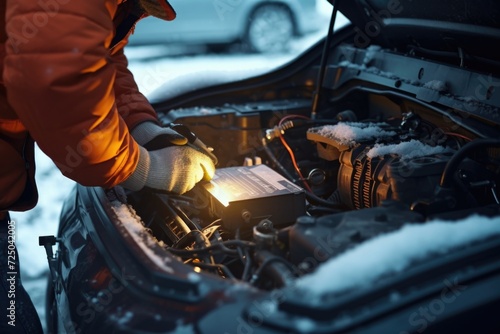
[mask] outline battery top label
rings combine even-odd
[[[244,200],[302,192],[303,190],[289,181],[266,165],[259,165],[255,166],[251,166],[233,167],[218,169],[210,183],[211,185],[207,186],[207,190],[214,193],[213,189],[219,194],[223,192],[227,201],[232,202],[240,200]]]

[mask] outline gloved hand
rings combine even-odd
[[[172,145],[184,145],[189,141],[185,137],[174,130],[172,128],[160,126],[153,122],[149,121],[138,124],[131,132],[131,134],[138,144],[144,147],[148,145],[153,146],[158,146],[158,148],[161,148]]]
[[[188,146],[173,146],[149,152],[141,146],[139,162],[133,174],[124,182],[121,185],[125,188],[136,191],[146,187],[158,190],[182,194],[192,189],[201,180],[210,180],[213,176],[215,172],[215,167],[213,162],[210,157]]]
[[[145,122],[133,129],[132,135],[139,144],[148,145],[158,141],[157,139],[162,136],[174,145],[150,151],[139,145],[140,150],[139,161],[134,173],[125,181],[120,185],[135,192],[145,187],[175,193],[182,194],[192,189],[201,180],[210,180],[213,176],[215,172],[215,165],[211,158],[207,155],[187,145],[180,146],[187,143],[187,139],[170,128],[163,128],[151,122]]]

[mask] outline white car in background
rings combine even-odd
[[[322,25],[324,16],[318,10],[316,0],[278,0],[274,1],[262,0],[169,0],[177,14],[177,18],[169,22],[163,21],[153,17],[147,17],[138,23],[133,34],[129,40],[129,45],[172,44],[191,45],[206,45],[214,49],[220,50],[235,44],[244,46],[244,50],[261,53],[286,51],[289,41],[296,36],[300,36],[318,30]]]

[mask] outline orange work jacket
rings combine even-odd
[[[127,179],[133,172],[138,161],[138,147],[128,131],[143,121],[157,121],[156,114],[146,98],[140,93],[132,75],[127,68],[128,63],[123,51],[128,37],[138,20],[147,15],[131,0],[8,0],[0,2],[0,96],[0,213],[7,210],[24,211],[34,207],[38,198],[34,177],[34,141],[51,158],[64,175],[81,184],[88,186],[112,187]],[[172,19],[176,16],[172,11],[166,16]]]

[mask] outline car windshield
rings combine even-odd
[[[132,71],[141,91],[152,100],[164,99],[178,91],[185,91],[187,86],[192,89],[219,83],[242,79],[267,72],[293,60],[327,34],[332,9],[332,5],[325,0],[286,1],[281,5],[266,5],[258,1],[239,2],[237,6],[234,1],[210,1],[208,5],[193,6],[200,0],[170,1],[177,13],[175,21],[167,22],[151,17],[145,18],[137,24],[125,50]],[[347,24],[348,20],[338,12],[335,26],[335,30]],[[226,31],[235,30],[239,25],[242,31],[231,34]],[[239,17],[240,23],[235,22],[232,17]],[[308,6],[307,10],[299,6]]]

